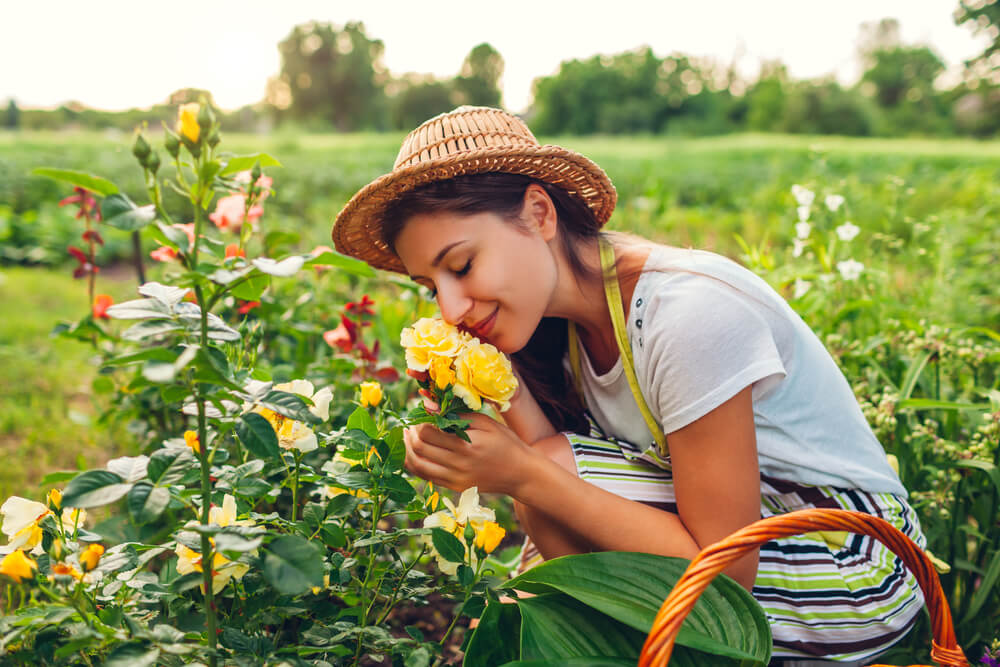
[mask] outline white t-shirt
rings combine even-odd
[[[854,488],[907,495],[864,417],[846,379],[813,331],[763,279],[727,258],[709,252],[658,246],[651,252],[633,294],[627,317],[627,329],[640,388],[652,414],[668,435],[693,422],[751,385],[760,474],[797,483]],[[597,376],[581,345],[581,379],[588,409],[605,433],[627,441],[652,454],[656,447],[629,387],[620,358],[607,373]]]

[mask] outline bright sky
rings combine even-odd
[[[23,107],[54,106],[71,99],[104,110],[144,107],[164,101],[171,92],[184,86],[209,89],[221,107],[231,109],[263,99],[267,79],[281,70],[277,45],[296,24],[314,20],[343,24],[353,20],[363,20],[368,36],[384,41],[386,66],[394,73],[427,72],[443,77],[455,75],[470,48],[484,41],[493,45],[505,59],[504,105],[518,112],[530,103],[532,79],[554,73],[562,60],[621,52],[648,43],[660,57],[676,52],[733,62],[746,76],[755,76],[762,59],[782,59],[795,79],[834,74],[844,83],[856,81],[861,71],[855,55],[860,24],[891,16],[899,20],[904,43],[928,43],[953,70],[986,45],[967,28],[955,26],[951,16],[958,0],[713,0],[605,0],[601,3],[578,0],[510,0],[486,3],[437,0],[185,0],[155,3],[134,0],[46,1],[5,3],[0,29],[0,103],[12,97]]]

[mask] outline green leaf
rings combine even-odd
[[[389,447],[389,455],[386,457],[383,469],[387,472],[394,472],[402,469],[405,461],[406,451],[403,439],[403,427],[397,426],[392,429],[384,440]]]
[[[991,462],[975,459],[952,461],[950,467],[980,470],[986,473],[992,481],[996,489],[998,494],[1000,494],[1000,468]]]
[[[319,548],[304,538],[292,535],[278,538],[267,545],[264,560],[263,573],[265,578],[279,593],[291,595],[304,593],[312,587],[321,585],[323,574],[323,555]]]
[[[504,604],[491,597],[466,648],[463,667],[480,667],[502,664],[520,657],[519,644],[520,646],[521,615],[517,604]]]
[[[358,407],[349,417],[347,423],[347,429],[355,429],[363,431],[369,438],[376,438],[378,434],[378,429],[374,420],[365,407]]]
[[[286,417],[311,424],[321,423],[323,421],[311,413],[309,406],[302,397],[297,394],[276,390],[272,390],[260,400],[260,405]]]
[[[593,656],[562,658],[554,660],[539,659],[531,660],[520,660],[504,663],[501,667],[634,667],[635,660],[620,658]],[[471,663],[470,665],[482,663]]]
[[[994,551],[992,558],[987,560],[990,564],[986,573],[982,578],[972,597],[967,612],[959,626],[968,626],[974,621],[979,611],[990,596],[994,589],[1000,579],[1000,557],[998,557],[998,552]]]
[[[147,476],[154,484],[163,485],[168,485],[180,482],[187,474],[195,469],[197,462],[191,450],[187,449],[174,448],[158,450],[151,455],[147,468]]]
[[[62,502],[65,507],[86,508],[98,507],[117,501],[132,489],[132,485],[124,482],[123,478],[112,472],[105,470],[91,470],[80,474],[69,483],[63,492]]]
[[[104,667],[144,667],[156,664],[160,654],[160,649],[154,646],[148,646],[144,643],[134,643],[119,644],[110,654],[104,663]]]
[[[169,492],[166,488],[154,486],[145,482],[139,482],[131,490],[128,495],[127,504],[128,510],[136,524],[148,523],[159,517],[169,504],[170,498]]]
[[[219,172],[219,176],[226,176],[243,171],[251,170],[255,164],[259,162],[261,167],[281,167],[282,165],[278,160],[266,153],[255,153],[257,154],[242,156],[235,156],[230,158],[223,169]]]
[[[43,167],[33,169],[32,174],[63,181],[86,189],[103,197],[119,193],[118,187],[110,181],[101,177],[85,172],[72,170]]]
[[[408,503],[417,494],[411,484],[402,476],[394,474],[383,478],[380,485],[387,489],[389,498],[397,503],[404,504]]]
[[[215,540],[215,548],[231,559],[239,558],[239,554],[252,551],[259,548],[263,542],[263,534],[256,537],[246,537],[230,532],[225,531],[216,535]]]
[[[135,231],[148,225],[156,219],[155,207],[151,204],[139,207],[121,192],[107,196],[101,203],[101,212],[102,222],[113,227],[126,231]]]
[[[247,301],[259,301],[263,293],[270,284],[270,277],[265,274],[256,274],[248,277],[247,279],[237,283],[231,288],[231,294],[237,298]]]
[[[237,420],[236,431],[240,440],[249,451],[259,457],[266,459],[277,459],[281,456],[278,438],[271,424],[264,417],[259,414],[251,412],[243,415]]]
[[[921,355],[910,365],[900,386],[899,400],[904,401],[909,399],[912,393],[915,388],[920,375],[932,356],[932,352],[926,352]]]
[[[444,529],[439,527],[432,528],[432,541],[435,548],[442,557],[451,562],[460,563],[465,562],[465,547],[459,539]]]
[[[172,317],[172,309],[156,298],[143,298],[122,302],[111,306],[106,310],[109,316],[116,319],[160,319]],[[138,355],[129,355],[133,358]]]
[[[898,410],[907,409],[917,411],[934,409],[959,411],[970,410],[977,410],[985,412],[989,411],[990,406],[985,404],[964,403],[921,398],[901,400],[897,405]]]
[[[331,251],[324,251],[306,261],[305,266],[327,266],[356,275],[368,277],[374,277],[376,272],[366,263],[360,260]]]
[[[593,609],[578,603],[571,597],[556,592],[532,597],[519,599],[517,603],[522,617],[520,645],[522,659],[561,659],[571,657],[599,656],[630,658],[635,664],[646,637],[645,633],[613,620]]]
[[[660,607],[688,565],[688,560],[631,552],[600,552],[556,558],[537,566],[506,583],[503,587],[538,594],[562,592],[633,628],[647,634]],[[766,665],[770,657],[771,636],[765,613],[749,592],[730,578],[720,575],[714,579],[686,619],[677,639],[678,644],[717,655]]]

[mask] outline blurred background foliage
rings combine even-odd
[[[984,52],[966,63],[961,81],[944,81],[945,62],[928,45],[903,43],[895,18],[861,26],[858,51],[864,70],[858,83],[846,87],[832,77],[793,81],[781,61],[764,62],[755,78],[746,78],[734,66],[675,52],[662,58],[645,45],[625,52],[564,61],[556,73],[535,79],[533,104],[523,114],[533,129],[542,134],[664,134],[705,135],[749,131],[860,136],[997,136],[1000,126],[1000,3],[962,0],[954,13],[955,22],[988,39]],[[269,80],[263,101],[219,114],[229,131],[264,132],[285,126],[316,132],[390,131],[411,129],[421,121],[462,104],[501,106],[502,55],[487,42],[473,47],[453,78],[442,78],[422,73],[391,74],[383,63],[384,42],[368,34],[360,21],[338,26],[327,22],[299,24],[278,45],[282,69]],[[2,117],[2,126],[33,130],[70,128],[131,130],[146,121],[153,127],[169,121],[178,102],[210,96],[207,92],[183,88],[150,110],[99,111],[71,101],[51,110],[19,108],[15,100],[9,100]]]

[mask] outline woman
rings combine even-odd
[[[818,339],[775,291],[754,274],[716,254],[660,246],[641,239],[599,232],[614,208],[616,193],[605,173],[589,159],[557,146],[540,146],[521,121],[499,110],[464,107],[425,122],[406,138],[393,170],[357,193],[338,216],[332,234],[338,250],[381,268],[405,273],[434,292],[443,317],[510,354],[523,381],[503,425],[484,415],[471,415],[470,444],[425,424],[406,431],[407,467],[412,473],[457,491],[471,486],[511,496],[526,532],[543,558],[599,550],[639,551],[686,558],[758,518],[806,507],[844,508],[877,514],[919,541],[923,539],[903,488],[862,415],[850,387]],[[754,594],[770,616],[776,658],[857,661],[881,651],[905,634],[923,603],[918,587],[894,556],[871,538],[837,533],[816,533],[770,542],[725,571]]]

